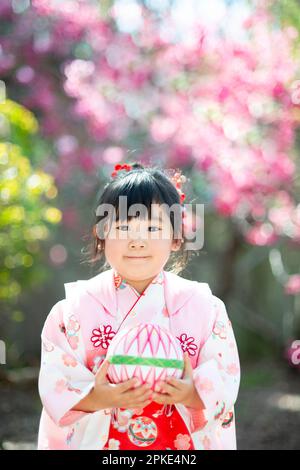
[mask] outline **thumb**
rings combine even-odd
[[[109,359],[105,359],[102,363],[97,371],[96,376],[98,380],[101,379],[99,380],[107,381],[106,375],[107,375],[108,368],[110,364],[108,360]]]
[[[193,376],[193,369],[192,365],[190,361],[189,355],[186,351],[184,354],[184,374],[183,378],[192,378]]]

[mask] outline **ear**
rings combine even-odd
[[[183,241],[182,239],[176,239],[178,240],[173,240],[172,243],[171,251],[179,251],[181,247],[181,245]]]

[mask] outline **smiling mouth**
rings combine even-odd
[[[142,256],[144,257],[138,256],[126,256],[126,258],[131,259],[145,259],[151,257],[149,256]]]

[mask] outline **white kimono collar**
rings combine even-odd
[[[66,296],[66,299],[71,299],[83,293],[90,295],[98,302],[99,302],[110,315],[116,316],[117,303],[116,292],[114,280],[114,269],[108,269],[87,280],[79,280],[64,284]],[[211,289],[207,283],[189,280],[179,276],[171,272],[163,270],[164,277],[165,281],[164,285],[166,306],[170,316],[175,314],[190,298],[193,294],[200,291],[208,295],[212,295]]]

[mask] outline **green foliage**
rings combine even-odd
[[[15,302],[23,290],[44,280],[48,273],[41,262],[42,243],[50,237],[52,227],[61,221],[61,212],[51,203],[58,193],[54,184],[53,177],[38,168],[34,168],[28,155],[28,149],[32,146],[33,153],[36,140],[31,137],[38,132],[38,124],[32,113],[22,106],[9,100],[5,100],[0,105],[0,228],[0,302]]]
[[[240,385],[242,389],[246,389],[258,387],[265,387],[270,386],[278,381],[278,377],[279,373],[273,368],[271,369],[259,368],[259,366],[255,366],[257,367],[252,369],[254,370],[248,369],[241,377],[241,383]]]
[[[292,24],[300,33],[300,6],[298,0],[276,0],[272,5],[272,10],[275,18],[279,18],[285,24]]]

